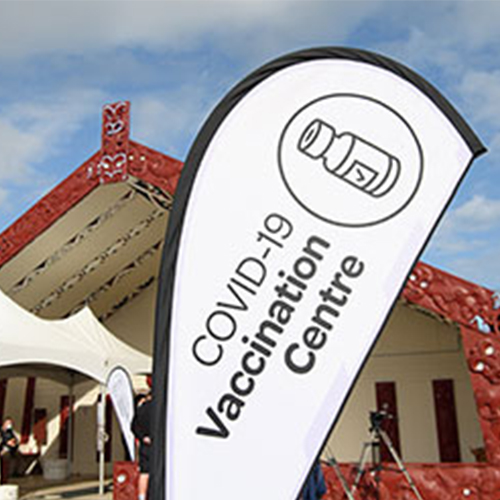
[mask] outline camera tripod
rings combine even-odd
[[[349,487],[347,482],[339,467],[338,463],[331,453],[327,450],[330,456],[328,463],[332,465],[339,479],[348,500],[355,500],[355,493],[365,473],[370,472],[374,474],[375,481],[376,485],[377,499],[380,499],[380,472],[385,469],[381,462],[380,451],[383,442],[385,444],[397,466],[397,471],[403,474],[417,500],[424,500],[387,434],[381,427],[383,420],[389,415],[384,412],[370,412],[370,419],[371,424],[370,431],[370,440],[363,444],[360,460],[358,464],[356,476],[351,487]],[[371,466],[369,460],[371,452]]]

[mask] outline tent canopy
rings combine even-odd
[[[42,319],[28,312],[0,291],[0,370],[12,376],[22,367],[29,366],[31,370],[44,370],[49,378],[58,378],[65,383],[71,377],[75,383],[85,379],[79,376],[73,377],[71,373],[76,372],[104,384],[113,370],[118,367],[125,369],[130,375],[151,373],[151,358],[118,339],[104,327],[87,307],[71,317],[63,320],[48,320]]]

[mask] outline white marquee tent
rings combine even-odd
[[[68,319],[60,320],[48,320],[42,319],[28,312],[0,291],[0,369],[22,365],[45,366],[48,374],[52,369],[46,365],[54,366],[54,374],[60,368],[77,372],[93,379],[102,384],[106,383],[111,372],[117,367],[121,367],[131,375],[151,372],[151,358],[134,349],[111,334],[95,317],[90,309],[86,308]]]
[[[116,412],[127,442],[132,440],[129,424],[133,413],[131,385],[127,383],[131,375],[151,373],[151,358],[131,347],[117,338],[105,328],[87,307],[71,317],[63,320],[50,320],[42,319],[28,312],[0,291],[0,373],[2,377],[25,376],[36,375],[57,380],[71,386],[77,383],[91,378],[100,383],[102,388],[107,384],[113,400]],[[123,376],[114,377],[110,384],[110,375],[119,373]]]

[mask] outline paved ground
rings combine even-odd
[[[19,487],[19,500],[56,500],[60,499],[77,500],[112,500],[112,493],[111,488],[112,482],[109,478],[105,483],[105,491],[104,495],[99,495],[99,482],[94,478],[73,477],[62,482],[44,480],[42,476],[28,476],[30,477],[16,478],[11,480],[10,484],[17,484]]]

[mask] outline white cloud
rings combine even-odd
[[[8,191],[0,187],[0,206],[4,206],[7,202],[8,196]]]
[[[308,34],[311,39],[323,33],[331,39],[341,40],[362,20],[378,9],[384,2],[380,0],[372,0],[367,2],[282,0],[278,1],[147,1],[143,0],[127,1],[68,1],[39,1],[0,2],[0,57],[11,59],[50,53],[69,54],[79,54],[108,51],[117,48],[141,48],[149,50],[175,50],[182,51],[197,47],[208,39],[229,42],[225,48],[228,52],[244,49],[250,53],[270,43],[277,49],[300,34]]]
[[[101,91],[74,89],[65,92],[61,91],[42,100],[34,101],[14,102],[3,108],[0,114],[0,180],[0,199],[4,211],[9,205],[9,197],[14,186],[21,186],[27,190],[27,197],[31,193],[34,197],[54,182],[54,171],[45,163],[55,154],[74,139],[74,133],[80,129],[84,120],[90,115],[97,115],[104,99]]]
[[[483,196],[476,195],[470,200],[465,203],[460,207],[454,210],[452,214],[452,219],[456,229],[464,232],[477,231],[486,231],[490,230],[497,225],[500,218],[500,199],[489,199]]]
[[[500,116],[498,112],[498,108],[500,100],[500,70],[489,71],[469,70],[464,76],[459,87],[459,89],[476,119],[483,121],[496,126],[500,128]]]
[[[201,83],[197,85],[189,83],[169,92],[143,95],[135,98],[132,104],[132,114],[133,134],[134,138],[184,160],[186,154],[185,150],[180,149],[179,145],[192,142],[196,130],[202,123],[210,107],[215,104],[215,99],[209,88]]]
[[[459,82],[464,74],[478,67],[490,66],[496,56],[495,44],[500,43],[500,31],[497,26],[500,15],[500,2],[496,1],[470,0],[456,1],[436,1],[406,2],[404,8],[392,9],[391,21],[394,27],[405,27],[396,38],[390,36],[378,43],[379,49],[425,70],[429,67],[440,72],[450,82]]]
[[[12,187],[37,185],[37,193],[53,184],[55,172],[48,161],[75,137],[75,133],[89,114],[96,115],[105,100],[104,91],[88,90],[98,85],[108,90],[114,98],[132,99],[133,137],[183,159],[186,147],[207,114],[224,92],[251,68],[303,42],[305,46],[313,44],[307,42],[322,33],[340,40],[380,5],[379,0],[369,2],[253,1],[200,1],[196,2],[142,1],[75,1],[36,1],[0,2],[0,59],[5,74],[0,94],[0,120],[0,189],[13,194]],[[198,51],[205,51],[207,47],[218,55],[215,65],[196,56]],[[18,96],[17,81],[24,77],[32,97]],[[165,63],[158,63],[158,55],[165,53]],[[4,195],[3,209],[8,200]],[[327,11],[336,15],[323,15]]]
[[[456,13],[453,20],[454,25],[451,31],[456,41],[471,48],[478,49],[492,43],[500,41],[500,31],[498,28],[498,24],[500,17],[500,2],[488,0],[471,1],[465,2],[456,3]]]
[[[433,248],[439,253],[448,255],[476,250],[486,247],[491,239],[491,235],[497,231],[500,218],[500,199],[490,199],[484,196],[476,195],[469,200],[457,208],[448,213],[442,223],[432,241]]]
[[[500,290],[500,269],[499,248],[491,246],[483,251],[453,259],[449,259],[446,267],[451,271],[466,279],[478,284],[494,290]]]
[[[80,53],[84,51],[99,51],[122,47],[140,47],[152,49],[162,46],[181,49],[203,34],[236,29],[244,23],[256,22],[263,14],[268,15],[278,14],[283,7],[281,2],[271,2],[265,10],[260,2],[239,5],[205,2],[180,2],[142,1],[116,2],[111,1],[97,2],[74,1],[70,2],[27,1],[23,2],[0,2],[0,53],[5,57],[20,57],[56,51],[60,53]]]
[[[0,150],[2,153],[0,156],[0,181],[11,180],[20,180],[30,173],[29,164],[35,159],[43,155],[45,147],[42,138],[34,134],[19,129],[7,119],[0,119]]]
[[[413,67],[420,67],[425,69],[428,66],[436,67],[448,74],[455,75],[463,73],[466,62],[463,58],[463,54],[459,47],[463,44],[457,44],[445,35],[441,36],[435,36],[429,26],[424,23],[419,23],[409,27],[408,32],[405,38],[386,42],[379,43],[378,48],[380,51],[409,64]],[[443,32],[446,33],[446,22],[443,20]]]

